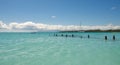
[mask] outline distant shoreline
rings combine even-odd
[[[77,31],[73,30],[71,31],[58,31],[61,32],[120,32],[120,30],[79,30]]]

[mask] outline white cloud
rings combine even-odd
[[[51,16],[51,18],[56,18],[56,16]]]
[[[8,29],[8,26],[1,21],[0,22],[0,29]]]
[[[111,24],[106,25],[102,26],[82,26],[70,25],[66,26],[60,25],[53,25],[38,23],[34,23],[30,21],[28,21],[23,23],[11,22],[13,23],[6,24],[1,21],[0,22],[0,32],[5,32],[3,31],[7,32],[5,31],[10,31],[14,32],[12,31],[17,32],[24,32],[28,31],[26,32],[35,31],[43,31],[54,30],[58,30],[62,31],[67,30],[99,30],[97,29],[102,30],[113,30],[120,29],[120,26],[115,26]]]

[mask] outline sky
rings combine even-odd
[[[120,25],[120,0],[0,0],[0,21],[2,21],[1,24],[4,23],[8,28],[10,24],[15,22],[16,23],[26,23],[30,21],[30,22],[35,23],[50,25],[62,25],[66,26],[71,25],[76,25],[92,26],[90,25],[94,26],[99,25],[97,26],[112,25],[110,24],[118,26]]]

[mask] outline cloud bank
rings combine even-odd
[[[29,21],[22,23],[13,22],[8,24],[6,24],[1,21],[0,22],[0,32],[27,32],[42,31],[63,31],[78,30],[115,30],[119,29],[120,31],[120,26],[115,26],[111,24],[102,26],[84,26],[70,25],[65,26],[63,25],[53,25],[38,23],[36,23]]]

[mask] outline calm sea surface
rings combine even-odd
[[[113,33],[105,32],[99,32],[77,33],[56,33],[59,35],[63,34],[67,34],[69,35],[73,34],[77,37],[63,37],[59,36],[55,37],[53,32],[41,32],[37,33],[0,33],[0,65],[120,65],[120,33],[111,32]],[[104,36],[106,35],[108,36],[108,40],[104,40]],[[116,40],[112,40],[112,36],[114,35],[116,36]],[[87,36],[89,33],[90,37],[88,40]],[[82,39],[81,37],[82,35]]]

